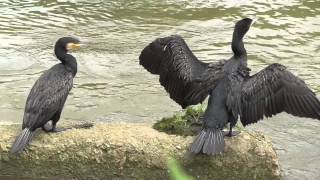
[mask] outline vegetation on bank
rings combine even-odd
[[[163,118],[157,122],[153,125],[153,128],[161,132],[165,132],[168,134],[172,134],[186,136],[192,136],[196,135],[199,130],[201,129],[203,121],[203,115],[205,110],[205,106],[203,105],[198,105],[196,106],[190,106],[185,109],[181,112],[179,112],[170,117],[167,117]],[[240,131],[244,130],[243,126],[239,123],[235,126],[236,131]]]
[[[178,113],[170,117],[166,117],[157,122],[153,125],[153,128],[161,132],[165,132],[169,134],[183,135],[184,136],[195,135],[198,128],[201,128],[202,122],[202,117],[204,112],[204,108],[201,104],[200,106],[190,106],[181,112]]]

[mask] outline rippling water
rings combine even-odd
[[[79,69],[72,92],[67,101],[63,114],[63,120],[122,121],[153,121],[181,109],[173,102],[159,85],[157,77],[151,75],[138,65],[138,57],[142,48],[155,38],[175,34],[181,34],[199,59],[206,61],[215,61],[221,59],[228,59],[231,55],[230,42],[234,24],[238,20],[247,16],[258,16],[258,21],[250,30],[245,39],[245,44],[249,57],[248,63],[253,72],[257,72],[270,63],[278,62],[287,66],[290,70],[303,79],[316,91],[320,93],[320,3],[315,0],[300,1],[296,0],[252,1],[225,0],[219,1],[199,0],[195,1],[181,0],[137,0],[133,1],[121,0],[112,0],[108,1],[96,0],[1,0],[0,5],[0,112],[3,122],[21,123],[26,97],[32,85],[42,72],[58,62],[53,54],[53,44],[57,38],[70,34],[78,36],[88,44],[81,50],[73,54],[78,59]],[[316,121],[311,126],[308,120],[283,115],[276,119],[257,124],[253,128],[258,129],[272,136],[281,158],[285,173],[288,179],[320,178],[319,160],[314,162],[314,156],[320,157],[320,137],[314,132],[319,132],[320,126]],[[314,142],[310,142],[312,146],[294,146],[291,142],[294,138],[286,131],[292,128],[298,132],[302,132],[311,129],[309,133],[302,136],[297,132],[298,142],[305,143],[304,137],[309,135],[316,138]],[[283,153],[279,149],[286,148],[284,143],[290,144],[298,153],[301,160],[297,163],[292,159],[297,155],[290,151]],[[310,151],[314,154],[310,156],[301,153]],[[306,164],[311,168],[305,171]],[[276,132],[281,132],[279,136]],[[283,139],[283,143],[278,142]],[[299,169],[294,171],[289,169]]]

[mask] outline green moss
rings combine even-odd
[[[190,135],[194,135],[196,131],[202,124],[202,118],[201,118],[204,112],[204,109],[202,105],[198,106],[190,106],[183,111],[176,114],[171,117],[166,117],[157,122],[153,125],[153,128],[159,131],[168,133],[169,134],[174,134],[186,136]]]
[[[153,128],[161,132],[165,132],[169,134],[172,134],[186,136],[190,136],[196,135],[198,131],[202,126],[203,120],[203,116],[205,109],[203,105],[200,105],[196,106],[190,106],[188,107],[184,110],[183,111],[176,114],[171,117],[166,117],[157,122],[153,125]],[[237,131],[244,131],[244,127],[240,124],[242,123],[237,123],[234,129]]]

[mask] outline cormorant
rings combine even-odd
[[[201,132],[196,137],[190,148],[191,152],[196,153],[202,153],[211,155],[215,154],[222,153],[224,149],[224,134],[222,130],[227,123],[230,123],[230,129],[227,136],[236,135],[231,129],[236,125],[239,116],[243,126],[259,121],[265,117],[270,117],[284,111],[296,116],[320,119],[320,103],[313,92],[308,88],[304,81],[300,79],[287,70],[285,66],[277,63],[272,64],[254,75],[250,75],[250,70],[247,66],[247,53],[244,47],[243,38],[249,29],[254,20],[246,18],[237,22],[234,29],[231,47],[234,55],[227,61],[223,60],[216,63],[205,63],[198,60],[191,51],[181,36],[175,35],[157,39],[144,48],[139,58],[142,66],[151,73],[160,76],[159,82],[166,90],[172,99],[184,108],[190,105],[194,105],[200,103],[210,94],[207,108],[204,114],[204,121]]]
[[[62,110],[70,90],[72,89],[73,83],[73,79],[77,72],[77,63],[75,57],[69,54],[68,51],[80,48],[80,41],[73,37],[64,37],[57,40],[54,49],[56,57],[62,62],[55,65],[43,73],[35,83],[30,92],[26,102],[24,115],[23,118],[22,131],[15,141],[11,149],[11,153],[15,154],[21,152],[31,140],[37,128],[41,128],[47,132],[58,132],[64,130],[56,128],[56,123],[59,121]],[[46,129],[45,124],[50,121],[52,121],[52,129]]]

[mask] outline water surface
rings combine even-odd
[[[257,72],[269,64],[277,62],[284,64],[295,74],[302,78],[316,92],[320,94],[320,3],[315,0],[290,0],[282,1],[278,0],[265,2],[228,0],[217,1],[201,0],[194,1],[180,0],[136,0],[132,1],[122,0],[112,0],[108,1],[96,0],[1,0],[0,5],[0,112],[2,123],[21,123],[26,98],[32,85],[42,72],[58,62],[53,53],[54,42],[61,36],[74,35],[81,37],[87,44],[81,51],[75,52],[74,56],[78,59],[78,72],[72,92],[68,99],[62,117],[63,121],[71,120],[76,121],[84,120],[97,121],[125,121],[132,122],[145,121],[152,122],[180,110],[180,107],[171,100],[159,84],[157,77],[150,74],[138,65],[138,57],[142,48],[155,38],[175,34],[179,34],[184,37],[197,57],[201,60],[210,62],[231,57],[230,44],[234,23],[244,17],[258,16],[258,21],[249,32],[245,39],[245,44],[249,57],[248,63],[253,72]],[[320,155],[320,137],[317,133],[320,129],[320,124],[316,121],[293,117],[284,114],[273,119],[251,127],[260,130],[271,136],[280,155],[280,159],[287,179],[319,179]],[[303,143],[310,143],[309,147]]]

